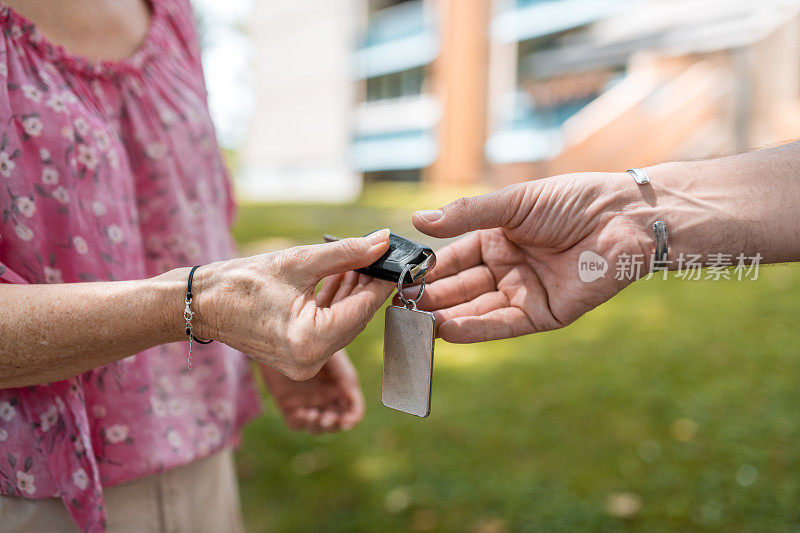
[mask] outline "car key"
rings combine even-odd
[[[384,406],[423,418],[430,415],[435,329],[435,318],[433,313],[416,309],[425,289],[425,277],[436,262],[435,255],[431,249],[395,234],[390,233],[390,248],[384,256],[370,266],[359,271],[379,278],[396,282],[398,286],[398,296],[403,305],[390,305],[386,308],[382,376],[382,402]],[[403,294],[403,284],[420,283],[417,295],[411,300]],[[325,240],[331,242],[339,239],[326,235]]]
[[[394,282],[398,281],[403,270],[406,266],[411,265],[404,279],[404,283],[411,284],[419,281],[432,269],[436,262],[435,254],[430,247],[417,243],[394,233],[390,233],[389,240],[390,246],[386,253],[375,262],[367,267],[357,270],[360,272],[381,279]],[[340,239],[330,235],[324,235],[325,242],[332,242]]]

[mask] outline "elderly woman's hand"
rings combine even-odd
[[[295,380],[303,380],[313,378],[331,356],[351,342],[363,329],[394,288],[394,284],[354,273],[344,276],[347,272],[370,265],[387,251],[389,232],[388,228],[361,238],[351,238],[325,244],[296,247],[273,253],[209,264],[197,270],[193,284],[196,335],[223,342]],[[318,295],[314,290],[320,281],[329,276]]]

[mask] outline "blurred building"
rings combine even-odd
[[[797,2],[776,0],[669,0],[642,2],[611,0],[520,1],[495,15],[490,30],[493,63],[516,64],[516,94],[510,80],[493,79],[491,118],[486,154],[491,176],[500,182],[578,171],[617,170],[675,159],[698,158],[734,152],[800,137],[800,21]]]
[[[581,170],[618,170],[677,158],[700,158],[793,139],[800,133],[800,17],[796,0],[328,0],[296,0],[290,3],[257,2],[252,31],[256,46],[256,110],[250,143],[244,155],[244,175],[252,184],[289,183],[291,191],[314,191],[317,197],[337,199],[357,193],[362,180],[419,180],[435,183],[503,183]]]
[[[237,188],[244,199],[275,201],[347,201],[359,195],[362,179],[349,162],[352,134],[351,117],[357,96],[351,68],[360,15],[359,4],[353,0],[293,0],[289,1],[257,1],[252,3],[253,12],[247,28],[252,40],[254,107],[246,142],[241,151],[240,166],[237,173]]]

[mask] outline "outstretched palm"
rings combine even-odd
[[[618,211],[621,194],[630,194],[630,188],[616,189],[609,184],[617,183],[614,175],[576,174],[513,186],[485,196],[459,200],[442,209],[444,216],[431,223],[417,213],[414,224],[423,232],[440,237],[448,237],[475,230],[437,253],[438,264],[428,277],[429,283],[419,307],[436,313],[439,336],[448,341],[465,343],[504,338],[561,328],[607,300],[631,282],[627,279],[617,280],[613,269],[594,282],[581,281],[578,268],[582,252],[593,251],[613,266],[621,254],[642,254],[646,240]]]

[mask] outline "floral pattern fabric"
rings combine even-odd
[[[177,267],[230,258],[235,250],[229,232],[233,212],[230,186],[210,120],[192,13],[187,0],[154,0],[151,4],[151,22],[145,42],[134,56],[124,61],[94,63],[47,41],[34,25],[0,1],[0,283],[63,283],[147,278]],[[185,342],[151,349],[68,380],[40,386],[0,390],[0,494],[33,498],[60,497],[84,532],[105,530],[102,488],[204,458],[237,441],[240,427],[259,411],[246,357],[222,344],[195,345],[194,369],[187,370]]]

